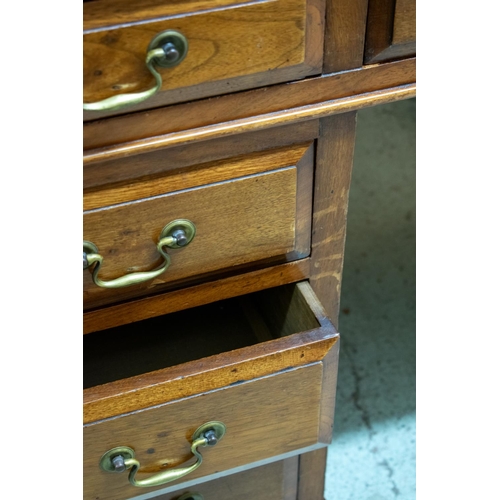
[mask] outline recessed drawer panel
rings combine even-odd
[[[138,296],[150,294],[189,280],[199,280],[223,272],[237,272],[244,267],[289,261],[309,255],[311,211],[313,148],[307,144],[248,156],[190,169],[171,172],[164,176],[88,192],[84,196],[84,252],[88,268],[84,272],[84,305],[86,309]],[[163,241],[162,230],[171,223],[176,229],[175,221],[188,221],[191,225],[184,229],[191,241],[184,246],[167,243],[159,248],[159,240]],[[138,281],[131,284],[127,281],[130,277]]]
[[[323,48],[323,30],[324,2],[320,0],[253,0],[244,2],[236,0],[161,2],[157,0],[130,1],[126,0],[98,0],[83,3],[84,21],[83,54],[84,62],[84,103],[94,108],[85,112],[85,119],[94,119],[100,116],[143,109],[297,79],[321,72]],[[165,62],[157,57],[153,59],[153,69],[159,73],[159,81],[148,67],[146,57],[160,35],[174,30],[183,40],[177,48],[177,38],[170,39],[168,33],[159,48],[171,42],[177,52],[166,56],[171,62]],[[158,91],[146,95],[135,104],[116,109],[101,101],[117,95],[126,96],[157,88]]]
[[[416,0],[370,0],[368,6],[366,38],[364,64],[372,64],[415,56],[416,52]]]
[[[164,494],[178,490],[180,482],[188,487],[203,478],[209,480],[322,446],[331,440],[338,354],[338,336],[306,281],[216,303],[206,306],[84,336],[84,468],[85,500],[129,499],[148,491],[157,491]],[[133,450],[138,464],[135,476],[131,478],[132,462],[127,462],[129,469],[120,473],[103,471],[100,465],[102,455],[121,446]],[[197,445],[195,432],[201,425],[217,421],[225,426],[225,435],[213,446]],[[170,471],[188,468],[199,461],[192,447],[202,456],[201,465],[176,479]],[[162,484],[155,484],[159,474],[166,471],[174,481]],[[131,481],[152,481],[154,485],[148,488],[131,485]]]

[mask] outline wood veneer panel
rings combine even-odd
[[[84,112],[84,119],[88,120],[140,110],[258,87],[301,78],[322,72],[324,0],[283,0],[267,1],[261,0],[218,9],[163,17],[138,23],[121,24],[97,31],[87,31],[84,36],[84,102],[96,102],[121,92],[140,92],[154,86],[154,79],[144,62],[148,44],[155,35],[167,29],[175,29],[184,34],[189,41],[189,49],[186,57],[178,66],[158,70],[163,77],[162,89],[156,94],[142,103],[125,109],[106,112]],[[169,2],[163,7],[168,10]]]
[[[130,485],[125,474],[110,474],[99,470],[99,460],[104,452],[116,446],[129,445],[136,451],[136,457],[143,465],[143,472],[156,473],[167,467],[176,467],[190,459],[190,437],[199,425],[214,420],[222,421],[227,427],[226,435],[215,447],[202,449],[203,465],[189,475],[189,479],[208,477],[212,474],[315,445],[318,440],[318,425],[321,393],[323,389],[321,385],[322,363],[318,362],[270,376],[253,380],[195,397],[188,398],[169,404],[89,425],[84,428],[84,466],[85,484],[84,499],[93,500],[97,497],[101,500],[128,498],[137,495],[137,489]]]
[[[84,128],[84,166],[88,165],[182,144],[190,144],[209,139],[291,124],[337,113],[342,113],[385,102],[414,96],[416,75],[415,60],[410,59],[400,62],[390,63],[269,88],[156,110],[146,114],[139,113],[131,117],[119,117],[109,121],[105,120],[88,124]]]
[[[415,0],[370,0],[368,11],[364,63],[370,64],[388,61],[395,59],[415,56],[416,50],[416,33],[415,29],[416,15]]]
[[[224,353],[215,355],[141,375],[126,378],[84,390],[84,422],[89,423],[191,396],[271,374],[289,368],[301,366],[325,359],[338,340],[338,335],[314,295],[306,293],[310,286],[306,281],[293,286],[293,290],[304,295],[305,303],[297,299],[297,295],[293,295],[292,308],[303,310],[308,309],[314,314],[314,321],[308,321],[303,332]],[[284,291],[278,288],[275,292],[278,296]],[[334,391],[335,387],[329,385],[329,390]],[[269,325],[275,331],[277,327]],[[325,425],[323,418],[320,425]],[[319,431],[321,435],[325,430]]]
[[[301,454],[299,458],[299,470],[298,493],[297,500],[324,500],[324,487],[326,467],[327,451],[327,447]]]
[[[129,25],[159,18],[171,17],[208,11],[214,11],[230,7],[235,7],[250,3],[257,3],[262,0],[249,1],[243,0],[171,0],[167,2],[160,0],[136,0],[132,2],[125,0],[99,0],[86,3],[83,9],[83,31],[88,32],[102,30],[107,27]]]
[[[200,483],[195,486],[184,488],[164,495],[156,496],[154,500],[177,500],[181,495],[196,492],[203,495],[204,500],[247,500],[297,500],[297,481],[298,457],[291,458],[248,470],[243,472],[222,477],[216,480]]]
[[[416,0],[396,0],[394,19],[394,27],[392,40],[393,44],[400,45],[414,43],[416,42]]]
[[[324,118],[321,123],[321,133],[317,148],[316,175],[315,182],[310,281],[312,287],[333,322],[337,326],[340,300],[341,282],[344,254],[348,201],[354,150],[356,122],[356,112]]]
[[[85,334],[134,322],[185,309],[207,304],[212,302],[250,293],[264,289],[304,280],[309,276],[309,259],[302,260],[245,273],[181,289],[142,299],[131,301],[83,313],[83,333]]]
[[[201,275],[274,257],[284,256],[295,250],[295,231],[297,192],[297,172],[295,167],[287,167],[279,170],[209,185],[199,189],[188,189],[145,199],[132,203],[125,203],[84,213],[84,240],[94,242],[103,258],[103,264],[99,275],[105,282],[132,272],[143,272],[157,268],[161,262],[156,246],[160,232],[167,223],[176,219],[187,219],[194,222],[197,229],[196,236],[187,247],[175,250],[168,249],[172,264],[164,273],[152,280],[126,288],[112,289],[99,287],[93,283],[91,271],[84,270],[84,303],[86,308],[96,307],[104,304],[159,291],[164,285],[189,278],[199,279]]]
[[[325,42],[323,73],[330,73],[362,67],[364,52],[366,19],[368,4],[368,0],[334,0],[326,3],[326,11]]]
[[[147,154],[127,157],[85,166],[83,170],[83,181],[85,191],[105,185],[129,185],[130,181],[150,176],[156,179],[158,175],[177,169],[183,169],[214,161],[219,161],[234,157],[236,152],[241,156],[267,150],[310,142],[319,135],[319,120],[311,120],[306,122],[285,126],[269,130],[259,130],[247,134],[232,136],[191,144],[189,148],[183,146],[170,148],[166,150],[153,151]]]
[[[135,168],[136,172],[142,171],[143,175],[131,181],[107,185],[99,189],[84,189],[83,205],[85,211],[161,195],[165,193],[200,187],[214,183],[227,181],[241,177],[272,171],[278,166],[298,165],[298,169],[312,168],[313,159],[308,157],[304,160],[303,158],[311,144],[300,144],[274,150],[240,155],[227,159],[211,162],[205,162],[174,170],[167,170],[166,175],[144,176],[144,169]],[[150,158],[136,158],[135,163],[142,159],[141,165],[148,164]],[[312,180],[312,172],[307,172],[303,175],[310,175]],[[163,161],[169,163],[168,155]]]

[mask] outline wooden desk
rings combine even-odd
[[[336,330],[339,304],[348,197],[358,109],[415,96],[414,4],[401,0],[278,0],[241,3],[229,0],[184,0],[168,4],[155,1],[96,0],[84,3],[84,103],[99,103],[117,94],[142,93],[159,85],[154,95],[123,108],[84,112],[84,391],[84,500],[140,498],[179,499],[247,499],[322,500],[326,445],[331,441],[340,337]],[[145,57],[151,40],[168,29],[177,31],[188,40],[188,51],[179,64],[165,69]],[[102,455],[116,447],[103,466],[129,470],[105,472],[100,465]],[[209,426],[196,435],[197,427],[216,420],[226,426]],[[145,61],[161,76],[157,80]]]

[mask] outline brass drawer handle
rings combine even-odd
[[[136,480],[136,475],[141,465],[139,461],[135,459],[135,453],[133,449],[128,447],[122,446],[109,450],[101,457],[100,464],[101,469],[107,472],[116,473],[121,473],[130,468],[128,479],[133,486],[140,487],[156,487],[176,480],[183,477],[197,469],[201,464],[203,459],[198,450],[199,447],[214,446],[220,441],[224,435],[226,430],[225,425],[221,422],[214,421],[206,423],[199,427],[194,433],[192,438],[191,451],[197,460],[193,465],[164,471],[144,479]]]
[[[161,232],[157,246],[158,251],[164,259],[164,263],[158,268],[154,270],[145,272],[136,272],[108,281],[101,280],[98,276],[99,271],[103,262],[103,258],[98,252],[98,248],[94,243],[87,241],[83,241],[83,268],[86,269],[95,264],[92,274],[93,281],[97,286],[105,288],[120,288],[138,284],[156,277],[166,271],[170,264],[170,256],[165,252],[164,247],[175,248],[181,248],[187,246],[195,236],[196,228],[192,222],[186,219],[177,219],[166,225]]]
[[[186,56],[188,49],[188,42],[185,36],[179,32],[174,30],[167,30],[155,36],[148,46],[145,62],[148,69],[155,78],[156,84],[153,88],[138,93],[122,94],[116,95],[97,102],[89,103],[83,103],[83,111],[107,111],[116,110],[142,102],[154,95],[162,88],[162,77],[154,67],[156,65],[162,67],[172,67],[180,63]]]

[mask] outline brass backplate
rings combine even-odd
[[[176,219],[165,226],[161,232],[159,238],[160,240],[168,236],[172,236],[175,231],[179,230],[183,230],[187,238],[187,242],[184,246],[180,246],[174,243],[167,245],[170,248],[183,248],[190,243],[193,239],[196,233],[196,227],[194,223],[189,220],[185,219]]]
[[[100,465],[101,469],[107,472],[123,472],[121,471],[116,471],[112,461],[113,458],[120,455],[122,456],[124,460],[131,458],[135,458],[135,451],[128,447],[124,446],[120,446],[107,451],[100,459]]]
[[[175,47],[179,54],[179,58],[173,62],[169,61],[165,58],[155,58],[155,64],[161,67],[172,67],[178,65],[186,57],[188,50],[188,39],[181,33],[174,30],[166,30],[156,35],[151,41],[148,47],[147,52],[151,50],[165,46],[168,43],[172,43]]]
[[[197,429],[194,433],[192,439],[194,441],[203,437],[204,433],[212,429],[215,433],[218,441],[225,435],[226,429],[225,425],[221,422],[217,421],[213,421],[204,424]]]

